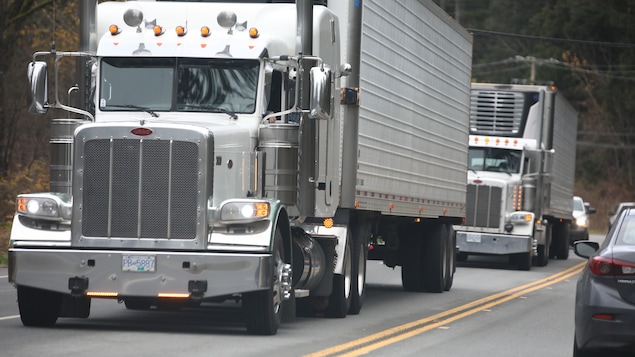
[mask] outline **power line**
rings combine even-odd
[[[558,70],[564,70],[571,71],[609,78],[628,80],[635,80],[635,76],[627,76],[635,73],[634,71],[614,70],[605,70],[593,69],[594,65],[574,65],[551,58],[547,59],[538,59],[534,57],[525,57],[517,55],[500,61],[472,64],[473,71],[481,75],[487,75],[493,73],[498,73],[517,70],[528,67],[535,71],[535,65],[547,67]],[[510,68],[500,68],[501,65],[506,65],[509,64],[516,64],[516,67]],[[483,70],[488,67],[495,67],[495,70]],[[523,63],[522,67],[518,66],[518,63]]]
[[[506,33],[502,32],[472,29],[467,28],[468,31],[475,35],[494,37],[508,37],[525,39],[537,41],[542,41],[558,43],[566,43],[584,45],[605,47],[628,48],[635,48],[635,44],[605,42],[581,40],[548,37]]]

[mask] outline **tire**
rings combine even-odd
[[[456,255],[456,261],[459,262],[466,262],[468,259],[468,254],[464,252],[458,252]]]
[[[444,280],[444,291],[450,291],[453,284],[453,280],[454,274],[456,270],[456,240],[455,233],[451,225],[448,225],[446,237],[448,243],[447,246],[447,265],[446,272]]]
[[[436,293],[440,293],[444,291],[446,284],[446,279],[449,272],[449,257],[447,253],[448,249],[447,246],[449,242],[447,241],[448,232],[445,224],[435,224],[429,225],[430,229],[424,242],[424,249],[421,253],[420,257],[423,261],[424,270],[422,274],[424,279],[423,283],[423,287],[425,291]]]
[[[343,263],[343,274],[336,274],[333,276],[332,291],[328,299],[328,305],[325,312],[327,317],[336,318],[345,318],[351,306],[353,286],[353,274],[352,243],[350,238],[350,234],[347,234],[346,244]]]
[[[282,272],[284,264],[284,248],[282,242],[282,236],[279,228],[276,228],[274,239],[274,244],[272,252],[273,256],[273,262],[270,273],[272,277],[272,285],[266,290],[244,293],[242,297],[242,305],[247,331],[252,334],[259,335],[275,335],[280,327],[282,316],[283,298],[282,293]]]
[[[533,265],[540,267],[543,267],[548,265],[549,257],[549,245],[538,245],[537,250],[537,255],[534,259]]]
[[[423,268],[420,253],[422,249],[422,240],[420,236],[421,235],[416,232],[414,224],[400,230],[399,235],[400,260],[401,264],[401,270],[402,286],[405,291],[419,292],[424,290],[422,283],[423,279]]]
[[[348,314],[356,315],[360,313],[365,297],[366,273],[366,269],[368,249],[368,245],[365,232],[354,234],[354,248],[352,257],[353,263],[352,270],[353,268],[352,275],[353,279],[352,283],[351,302]]]
[[[551,257],[550,252],[551,243],[553,239],[552,230],[552,226],[547,224],[545,231],[545,245],[538,245],[537,250],[537,256],[535,257],[533,262],[535,266],[542,267],[547,266],[550,258]]]
[[[34,288],[22,286],[17,286],[18,302],[21,320],[24,326],[44,327],[53,326],[59,317],[61,308],[63,295],[60,293]]]
[[[549,254],[551,258],[556,258],[560,260],[567,260],[569,255],[569,228],[568,224],[563,223],[553,224],[552,233],[552,241]]]

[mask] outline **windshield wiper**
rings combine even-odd
[[[216,113],[224,113],[230,116],[230,118],[235,120],[239,118],[238,117],[235,113],[235,112],[222,108],[215,107],[207,105],[184,104],[183,104],[178,105],[182,108],[198,109],[202,109],[210,111]]]
[[[123,105],[108,105],[104,108],[111,108],[109,107],[118,108],[125,108],[136,109],[144,111],[148,113],[153,117],[155,117],[156,118],[160,116],[154,111],[149,108],[135,105],[131,104],[127,104]]]

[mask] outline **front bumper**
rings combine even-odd
[[[464,253],[485,254],[500,255],[531,252],[533,248],[533,238],[529,236],[521,236],[489,233],[457,231],[456,236],[458,251]]]
[[[580,240],[587,240],[588,238],[588,230],[587,228],[571,226],[569,232],[570,242],[572,242]]]
[[[70,280],[79,278],[88,283],[81,293],[94,296],[122,297],[126,296],[145,297],[157,297],[163,294],[189,294],[188,284],[204,282],[207,288],[202,294],[197,290],[197,297],[216,297],[251,291],[267,289],[271,284],[270,268],[273,260],[271,254],[183,252],[88,250],[55,249],[43,248],[14,248],[9,251],[10,259],[9,278],[14,284],[70,294]],[[155,267],[154,272],[123,271],[123,259],[126,255],[154,257]]]

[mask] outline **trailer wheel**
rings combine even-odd
[[[60,293],[34,288],[22,286],[17,286],[18,303],[21,320],[24,326],[31,326],[40,327],[53,326],[56,322],[59,316],[61,308],[63,295]]]
[[[352,300],[353,280],[352,246],[350,236],[349,234],[346,240],[346,244],[343,263],[343,274],[334,274],[333,279],[332,292],[328,299],[328,306],[325,312],[327,317],[340,318],[345,318],[350,308]]]
[[[449,255],[447,254],[448,236],[448,231],[445,224],[434,224],[430,226],[428,237],[424,241],[424,249],[421,253],[420,259],[423,260],[424,271],[422,272],[424,280],[423,283],[424,290],[436,293],[440,293],[444,291],[446,284],[447,275],[449,272]]]
[[[283,297],[282,276],[283,267],[285,263],[283,259],[284,253],[281,234],[278,227],[275,232],[273,252],[273,262],[270,273],[272,282],[270,287],[266,290],[246,293],[242,294],[242,305],[247,331],[252,334],[263,335],[275,335],[281,323]]]
[[[423,290],[422,281],[423,268],[422,257],[422,241],[421,232],[416,232],[414,224],[404,228],[399,232],[399,242],[401,269],[402,286],[405,291],[410,291],[417,292]]]
[[[456,270],[456,238],[455,233],[451,225],[446,225],[446,238],[447,256],[446,261],[447,263],[444,281],[444,291],[449,291],[453,284],[453,277]]]
[[[552,243],[550,249],[550,255],[552,258],[556,258],[560,260],[567,260],[569,255],[569,250],[570,246],[569,241],[569,227],[567,222],[562,222],[553,225],[552,236]]]
[[[368,250],[368,244],[365,237],[360,235],[356,237],[354,244],[352,274],[353,279],[352,283],[351,302],[348,313],[354,315],[359,314],[363,305],[365,294],[366,265]]]
[[[425,224],[408,227],[407,238],[402,232],[402,239],[400,239],[402,270],[402,284],[405,291],[426,291],[440,293],[445,289],[449,264],[449,259],[447,247],[447,238],[448,234],[447,230],[443,224]]]

